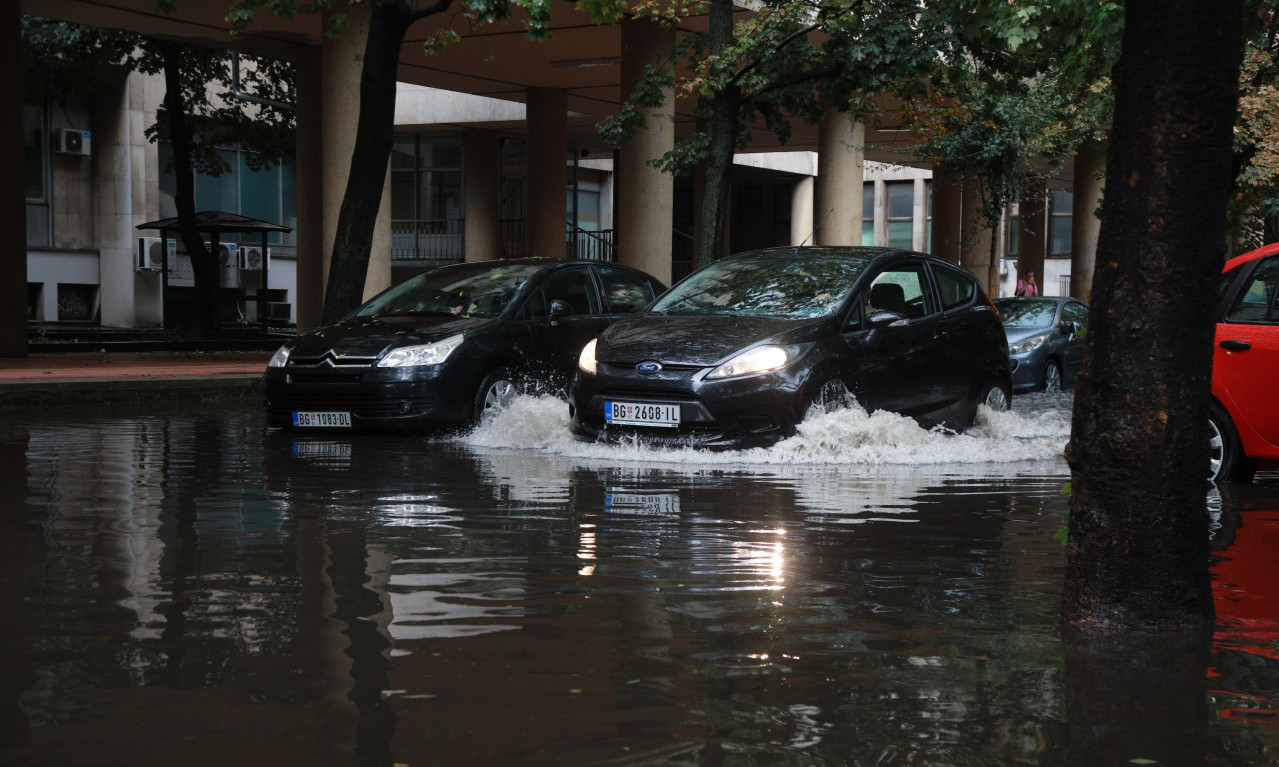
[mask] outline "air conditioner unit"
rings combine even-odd
[[[135,264],[135,270],[140,271],[158,271],[164,268],[164,260],[162,250],[165,241],[161,238],[151,237],[140,237],[138,241]],[[174,263],[177,245],[176,241],[169,240],[168,245],[170,265]]]
[[[269,248],[264,248],[260,246],[243,246],[239,248],[240,258],[240,269],[248,271],[259,271],[268,265],[269,255]]]
[[[238,269],[240,265],[239,260],[239,246],[235,243],[229,243],[219,242],[217,253],[214,254],[221,268],[225,268],[232,267]],[[206,248],[212,250],[212,243],[207,241],[204,244]]]
[[[57,143],[57,153],[64,154],[82,156],[90,155],[91,134],[88,130],[60,129],[56,131]]]

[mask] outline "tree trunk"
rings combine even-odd
[[[349,176],[337,224],[323,311],[323,323],[332,323],[362,302],[377,216],[380,207],[393,139],[397,73],[400,50],[408,29],[416,17],[403,2],[376,4],[372,9],[360,83],[359,117]]]
[[[174,202],[179,223],[179,237],[192,263],[195,299],[184,327],[186,337],[209,339],[218,327],[218,307],[219,273],[214,255],[210,253],[194,223],[195,210],[194,195],[195,174],[192,159],[192,132],[188,122],[181,84],[181,56],[185,46],[170,41],[156,40],[156,45],[163,58],[166,92],[163,101],[167,118],[168,136],[172,149],[175,179]]]
[[[1077,391],[1071,442],[1066,454],[1072,470],[1072,495],[1062,615],[1066,628],[1086,633],[1116,629],[1210,630],[1214,619],[1208,568],[1208,530],[1205,506],[1208,466],[1207,402],[1210,395],[1213,290],[1225,256],[1226,201],[1231,179],[1231,147],[1242,46],[1240,0],[1132,0],[1127,3],[1122,55],[1114,74],[1116,101],[1093,292],[1091,337]]]
[[[712,262],[721,251],[725,237],[729,190],[728,177],[736,142],[739,121],[740,99],[740,88],[734,83],[717,90],[713,97],[706,179],[696,246],[696,267],[700,268]],[[733,23],[733,0],[712,0],[709,10],[709,54],[714,58],[732,41]]]

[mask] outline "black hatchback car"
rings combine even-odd
[[[813,406],[828,410],[853,400],[867,410],[889,410],[911,416],[924,425],[961,429],[973,424],[979,404],[1007,410],[1011,396],[1010,358],[1000,317],[976,280],[960,267],[926,254],[879,248],[790,248],[748,252],[714,262],[682,280],[641,313],[619,321],[583,349],[570,400],[573,433],[583,440],[636,439],[650,443],[726,448],[766,445],[792,435]]]
[[[506,400],[518,386],[530,384],[543,390],[566,389],[582,346],[617,319],[646,305],[665,287],[650,275],[621,265],[589,261],[529,260],[471,262],[426,270],[382,292],[335,324],[310,331],[284,345],[268,363],[263,382],[269,426],[297,429],[410,430],[476,421],[485,409]]]

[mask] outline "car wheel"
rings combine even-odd
[[[829,413],[850,407],[856,401],[841,379],[832,377],[821,384],[810,401],[805,411],[803,420],[807,420],[818,415]]]
[[[476,393],[473,409],[473,420],[478,423],[485,414],[504,408],[510,404],[517,392],[509,371],[500,368],[489,372],[482,381]]]
[[[1244,455],[1242,446],[1237,430],[1225,409],[1214,401],[1209,407],[1210,443],[1210,464],[1209,479],[1213,481],[1234,482],[1250,482],[1256,470],[1255,465]]]
[[[1010,409],[1011,399],[1011,395],[1007,385],[1000,382],[996,382],[989,385],[982,398],[981,403],[993,410],[998,411],[1006,411]]]
[[[1060,392],[1063,387],[1062,369],[1058,361],[1051,359],[1045,363],[1043,382],[1043,387],[1045,392]]]

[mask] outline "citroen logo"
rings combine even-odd
[[[635,368],[638,373],[645,375],[649,375],[654,374],[662,370],[662,365],[656,361],[644,361],[637,364]]]

